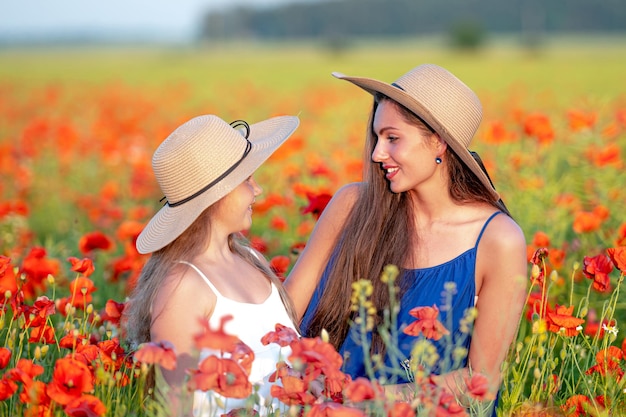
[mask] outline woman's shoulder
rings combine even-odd
[[[344,185],[336,191],[331,200],[329,204],[337,205],[342,206],[352,206],[358,197],[361,189],[363,188],[364,184],[360,182],[355,182]]]
[[[485,229],[482,240],[486,246],[488,246],[495,251],[522,251],[524,254],[526,250],[526,240],[522,229],[513,218],[501,212],[493,217]]]

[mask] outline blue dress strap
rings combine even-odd
[[[484,232],[486,228],[493,218],[499,214],[503,213],[501,212],[503,211],[496,211],[489,217],[483,226],[478,237],[476,241],[475,248],[477,248]]]

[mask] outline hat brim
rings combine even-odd
[[[291,135],[299,125],[299,119],[294,116],[280,116],[250,125],[250,134],[248,138],[252,145],[249,153],[228,176],[205,192],[181,205],[173,207],[166,204],[157,212],[144,228],[138,237],[136,243],[136,247],[139,253],[144,254],[151,253],[163,248],[172,242],[184,232],[198,217],[203,211],[228,194],[257,170]]]
[[[483,184],[489,192],[494,201],[498,201],[500,197],[487,176],[466,147],[446,129],[438,119],[420,102],[400,88],[395,86],[372,78],[348,76],[338,72],[333,72],[332,75],[336,78],[347,81],[357,86],[373,95],[380,93],[395,101],[410,110],[424,120],[452,149],[455,153],[463,162],[478,178]]]

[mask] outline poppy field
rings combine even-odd
[[[243,45],[158,50],[134,49],[0,51],[0,367],[0,416],[165,416],[159,396],[149,387],[151,366],[171,367],[176,354],[168,344],[148,344],[134,350],[124,343],[123,312],[129,292],[147,258],[136,252],[133,241],[162,202],[149,162],[156,147],[178,125],[199,114],[216,114],[226,120],[243,119],[251,123],[280,114],[299,115],[300,127],[254,176],[264,190],[254,206],[253,228],[246,234],[253,246],[263,252],[279,277],[286,277],[329,198],[341,185],[361,179],[363,141],[371,98],[358,89],[329,75],[333,70],[391,81],[425,61],[445,66],[475,90],[484,106],[483,122],[473,142],[509,210],[525,232],[528,248],[528,299],[517,337],[505,362],[497,412],[503,416],[626,416],[626,305],[622,288],[626,264],[626,87],[626,44],[574,45],[542,51],[488,50],[474,56],[410,43],[395,46],[382,45],[339,52],[294,45],[256,47]],[[292,356],[276,370],[272,394],[284,405],[273,415],[346,416],[469,416],[450,394],[433,386],[428,377],[428,343],[439,336],[440,322],[428,328],[417,315],[420,361],[411,364],[415,379],[414,396],[388,399],[376,381],[352,380],[341,372],[341,357],[321,338],[301,339],[280,326],[263,341],[292,347]],[[208,328],[196,340],[199,349],[218,343],[239,360],[214,357],[189,370],[189,388],[254,401],[254,390],[245,377],[250,354],[220,330]],[[474,416],[486,401],[483,379],[477,374],[465,382]],[[355,311],[367,311],[367,282],[355,287]],[[322,402],[310,391],[310,381],[324,380]],[[384,273],[393,289],[392,268]],[[436,318],[435,312],[423,310],[423,317]],[[240,410],[237,415],[253,415],[251,410]]]

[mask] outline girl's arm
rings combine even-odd
[[[153,304],[152,315],[151,338],[152,342],[167,341],[173,344],[177,355],[177,361],[175,370],[160,369],[164,380],[168,385],[167,396],[172,415],[191,415],[190,408],[194,396],[189,394],[185,388],[186,378],[186,370],[198,366],[198,352],[194,344],[193,336],[201,332],[202,328],[198,321],[202,318],[208,320],[215,304],[215,296],[197,274],[186,267],[184,272],[168,277],[165,284],[159,291]],[[189,300],[194,300],[191,306]]]

